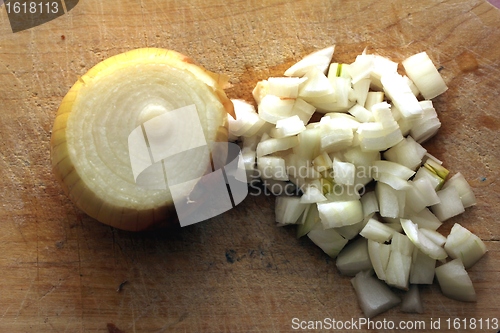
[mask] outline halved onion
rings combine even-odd
[[[227,112],[234,117],[233,105],[222,90],[229,84],[226,77],[214,74],[193,63],[191,59],[175,51],[155,48],[143,48],[116,55],[101,62],[91,69],[76,82],[64,98],[58,110],[51,137],[51,159],[54,173],[68,196],[84,212],[103,223],[125,230],[142,230],[156,224],[171,224],[175,219],[172,194],[168,187],[161,189],[154,189],[139,185],[132,169],[128,137],[136,128],[143,129],[145,123],[175,110],[188,106],[196,110],[206,144],[207,149],[193,150],[196,161],[187,161],[189,153],[168,170],[170,175],[168,182],[175,181],[176,176],[191,180],[199,178],[211,167],[210,148],[215,141],[227,141]],[[166,135],[175,129],[175,133],[189,132],[191,124],[184,122],[161,123],[155,122],[149,124],[169,128],[159,134]]]

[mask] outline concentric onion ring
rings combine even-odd
[[[207,144],[219,141],[227,141],[227,113],[234,115],[233,107],[223,90],[229,84],[226,77],[214,74],[193,63],[188,57],[171,50],[152,48],[143,48],[116,55],[101,62],[91,69],[76,82],[64,98],[58,110],[51,136],[51,159],[53,170],[65,192],[78,208],[99,221],[120,229],[137,231],[161,224],[171,224],[176,218],[170,191],[145,188],[137,185],[132,172],[128,146],[128,136],[136,128],[157,115],[190,105],[195,105]],[[209,158],[207,163],[193,161],[195,166],[178,172],[189,172],[188,177],[198,177],[210,167]],[[168,126],[190,126],[182,121]]]

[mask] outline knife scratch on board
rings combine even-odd
[[[171,323],[168,324],[153,333],[161,333],[165,332],[171,328],[185,320],[188,316],[188,314],[189,313],[185,312],[181,314],[181,315],[175,322]]]
[[[122,291],[124,286],[128,283],[128,280],[124,280],[124,281],[120,283],[116,291],[119,292],[121,292]]]

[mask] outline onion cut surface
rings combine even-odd
[[[80,77],[64,98],[59,108],[53,127],[51,141],[51,160],[54,173],[68,196],[81,210],[101,222],[123,230],[139,231],[160,224],[170,224],[176,219],[170,189],[154,189],[137,185],[132,169],[127,138],[133,130],[156,117],[186,106],[195,106],[207,145],[220,141],[227,141],[227,114],[234,116],[233,104],[226,96],[223,89],[229,84],[227,78],[210,72],[197,65],[190,58],[171,50],[152,48],[142,48],[116,55],[101,62]],[[185,179],[200,178],[210,166],[210,151],[206,149],[196,156],[197,161],[178,161],[178,167],[175,172]],[[188,132],[190,123],[176,122],[167,125],[172,129],[183,125]]]

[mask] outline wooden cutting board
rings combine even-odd
[[[498,173],[500,166],[500,148],[498,142],[500,100],[497,96],[500,85],[500,11],[483,0],[361,1],[229,1],[81,0],[75,8],[57,19],[25,31],[12,33],[4,6],[0,9],[0,236],[0,332],[290,332],[302,321],[342,320],[357,321],[362,315],[348,278],[340,275],[332,261],[306,238],[296,240],[294,228],[277,228],[274,224],[273,197],[251,195],[235,209],[203,223],[176,230],[134,234],[115,230],[87,217],[70,203],[52,176],[49,164],[49,137],[58,104],[75,80],[100,60],[137,47],[167,47],[189,55],[211,70],[228,74],[234,86],[228,92],[231,98],[251,99],[251,90],[258,80],[281,75],[289,65],[311,51],[336,43],[335,62],[351,62],[364,49],[399,60],[423,50],[428,51],[450,88],[434,102],[443,123],[441,132],[425,146],[454,172],[461,171],[473,186],[479,204],[444,225],[443,234],[457,221],[482,237],[490,252],[469,271],[478,295],[478,303],[463,303],[444,298],[437,285],[421,287],[425,311],[422,315],[404,314],[397,307],[374,319],[398,324],[405,320],[420,320],[430,332],[432,323],[439,319],[444,332],[449,322],[463,332],[465,324],[482,321],[484,332],[496,332],[493,318],[500,318],[500,245]]]

